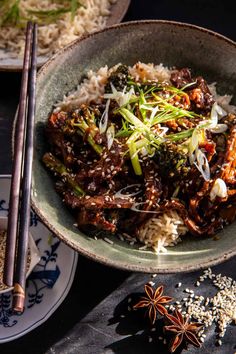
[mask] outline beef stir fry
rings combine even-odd
[[[104,86],[105,91],[99,102],[92,101],[88,104],[83,104],[71,110],[56,110],[49,116],[46,131],[51,150],[43,156],[43,162],[55,175],[56,189],[62,196],[64,202],[73,212],[79,229],[89,230],[94,228],[114,233],[123,232],[138,237],[140,228],[150,219],[174,209],[192,235],[209,236],[214,234],[221,228],[235,220],[236,214],[236,116],[227,112],[215,102],[206,82],[202,77],[193,77],[189,69],[173,70],[169,81],[139,80],[133,78],[127,66],[119,65],[110,74]]]

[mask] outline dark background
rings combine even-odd
[[[62,354],[75,353],[93,354],[104,353],[129,354],[153,353],[166,354],[165,349],[154,339],[153,343],[148,343],[147,337],[139,332],[140,328],[134,326],[134,318],[123,321],[116,317],[128,295],[141,291],[149,276],[144,274],[133,274],[100,265],[80,256],[77,270],[73,285],[67,297],[57,311],[52,315],[48,321],[22,338],[0,346],[1,353],[37,354],[50,353]],[[236,29],[235,22],[236,8],[235,1],[205,0],[132,0],[124,21],[147,19],[164,19],[196,24],[216,31],[236,41]],[[11,135],[13,119],[19,97],[20,73],[0,73],[0,174],[6,174],[11,172]],[[199,350],[194,349],[188,352],[205,354],[212,352],[222,354],[232,354],[236,353],[235,329],[231,325],[227,330],[227,334],[223,340],[224,344],[221,348],[214,345],[214,330],[209,331],[207,343]],[[197,272],[179,275],[162,275],[158,277],[159,282],[165,284],[171,296],[175,294],[174,285],[179,281],[183,282],[187,288],[200,273]],[[230,276],[235,277],[236,258],[214,268],[214,272],[221,272]],[[207,292],[207,286],[202,291]]]

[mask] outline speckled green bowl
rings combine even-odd
[[[111,238],[115,244],[110,244],[101,239],[95,240],[83,234],[73,225],[75,221],[63,204],[60,197],[55,191],[52,178],[41,163],[41,159],[47,145],[43,133],[43,127],[55,102],[62,99],[64,94],[75,88],[89,69],[97,69],[106,64],[110,66],[120,62],[127,64],[133,64],[138,61],[159,63],[161,62],[168,66],[191,67],[196,73],[204,76],[209,82],[218,81],[220,92],[235,93],[236,83],[236,44],[223,36],[196,26],[165,21],[142,21],[121,24],[101,31],[73,43],[62,50],[44,65],[38,76],[37,101],[37,106],[35,130],[36,135],[33,171],[33,185],[32,200],[34,209],[43,221],[59,238],[79,252],[95,261],[111,266],[128,270],[148,272],[179,272],[202,268],[218,263],[233,256],[236,252],[236,223],[232,224],[219,233],[219,240],[215,241],[211,238],[205,238],[187,237],[175,247],[169,249],[167,254],[157,255],[150,251],[142,251],[119,240],[115,237]]]

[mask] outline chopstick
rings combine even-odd
[[[30,22],[27,24],[26,39],[21,88],[19,107],[16,126],[14,151],[13,170],[11,184],[9,206],[8,226],[7,231],[6,253],[3,279],[5,284],[11,287],[14,285],[13,296],[13,311],[22,312],[24,308],[25,292],[26,270],[28,250],[28,239],[30,216],[30,203],[33,151],[33,132],[35,109],[36,75],[37,67],[37,25]]]
[[[26,273],[28,249],[28,238],[30,219],[30,199],[32,171],[33,153],[33,142],[34,136],[33,132],[34,124],[35,107],[36,85],[37,59],[37,50],[36,46],[37,40],[37,26],[35,23],[33,27],[31,59],[31,64],[29,76],[28,95],[28,111],[26,124],[25,145],[25,155],[23,171],[22,190],[22,194],[20,211],[19,232],[15,272],[13,298],[13,310],[21,313],[24,308]]]

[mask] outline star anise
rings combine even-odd
[[[167,331],[172,332],[174,335],[170,342],[170,352],[173,353],[182,343],[186,349],[189,343],[190,344],[194,345],[196,347],[200,347],[201,343],[199,342],[197,334],[200,329],[203,325],[201,323],[193,322],[189,322],[189,318],[184,319],[181,313],[177,310],[175,310],[173,315],[168,314],[164,314],[168,322],[172,325],[164,326],[164,330]]]
[[[143,297],[133,308],[135,309],[148,307],[147,308],[148,316],[152,324],[154,324],[157,316],[157,310],[161,315],[165,315],[167,312],[166,308],[163,305],[173,300],[172,299],[172,298],[168,296],[162,296],[163,292],[163,286],[158,287],[154,292],[154,290],[150,284],[146,284],[145,287],[145,291],[147,295],[147,296]]]

